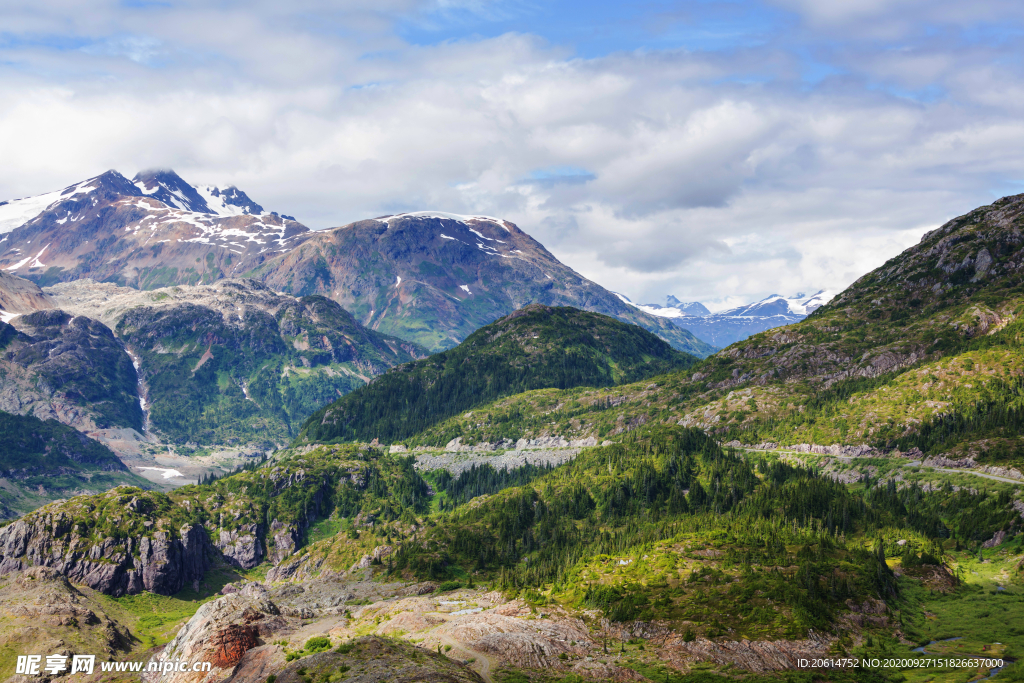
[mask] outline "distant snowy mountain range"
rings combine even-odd
[[[698,302],[682,302],[671,294],[667,297],[665,306],[654,304],[635,304],[622,294],[617,294],[624,302],[640,310],[656,316],[670,319],[677,325],[692,332],[698,339],[722,348],[762,331],[798,322],[829,301],[835,293],[825,290],[821,290],[809,297],[802,292],[790,298],[775,294],[756,302],[712,314],[704,305]]]

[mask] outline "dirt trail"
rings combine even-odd
[[[451,653],[457,654],[459,659],[467,660],[470,659],[476,659],[470,666],[488,683],[493,683],[492,673],[495,663],[490,657],[470,648],[466,645],[452,638],[446,634],[438,633],[433,633],[443,645],[450,645],[452,649]]]

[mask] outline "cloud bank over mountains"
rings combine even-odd
[[[237,186],[318,229],[373,216],[426,209],[506,217],[526,229],[577,271],[636,300],[661,300],[668,292],[724,307],[780,291],[840,289],[950,217],[996,197],[1021,191],[1024,87],[1019,59],[1024,8],[1010,2],[874,2],[656,3],[625,17],[610,4],[540,8],[521,3],[383,1],[324,11],[321,3],[92,2],[88,11],[61,1],[4,3],[0,41],[0,116],[0,200],[40,194],[107,170],[170,167],[199,182]]]

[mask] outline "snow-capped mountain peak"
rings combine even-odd
[[[208,206],[204,198],[197,192],[195,187],[185,182],[180,176],[170,169],[152,169],[140,172],[132,179],[133,184],[146,196],[154,198],[172,208],[199,213],[213,213]]]
[[[91,192],[100,187],[103,176],[98,176],[68,187],[63,190],[51,192],[36,196],[0,202],[0,234],[7,233],[35,218],[57,202],[72,199]]]
[[[701,302],[682,302],[673,295],[666,296],[666,307],[655,304],[636,304],[620,293],[614,293],[618,298],[628,305],[653,315],[660,317],[673,319],[691,317],[701,317],[711,313]]]
[[[262,206],[256,203],[243,192],[234,186],[230,186],[223,190],[214,186],[197,186],[195,188],[205,201],[210,213],[222,216],[253,215],[263,215],[267,213]]]
[[[188,211],[226,217],[244,215],[264,215],[268,213],[242,191],[232,185],[224,189],[209,185],[190,185],[171,169],[153,169],[138,173],[132,180],[144,195],[155,198],[170,207]]]

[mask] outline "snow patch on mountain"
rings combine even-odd
[[[618,298],[628,305],[637,309],[656,316],[666,318],[678,318],[687,317],[688,314],[678,309],[647,304],[637,304],[633,302],[627,297],[617,292],[613,292]]]
[[[210,213],[225,217],[244,215],[268,215],[263,207],[255,203],[243,192],[232,186],[223,190],[214,186],[204,186],[194,185],[196,190],[206,203]]]
[[[833,298],[836,293],[829,290],[821,290],[810,296],[802,293],[789,297],[773,294],[757,302],[714,313],[698,302],[682,302],[672,295],[666,297],[667,306],[652,304],[636,304],[622,294],[616,293],[617,297],[628,305],[655,316],[671,319],[674,324],[688,330],[701,340],[722,348],[762,331],[798,322]]]
[[[7,233],[12,231],[37,217],[57,202],[75,197],[80,194],[85,194],[96,189],[91,179],[68,187],[61,191],[56,191],[33,197],[24,198],[0,203],[0,234]]]
[[[399,218],[417,218],[450,220],[464,224],[468,226],[471,221],[487,221],[498,225],[507,231],[511,232],[503,219],[482,215],[463,215],[445,212],[431,211],[420,211],[397,214],[376,219],[381,222],[387,224],[390,228],[390,221]],[[484,236],[479,233],[475,233],[482,237]]]

